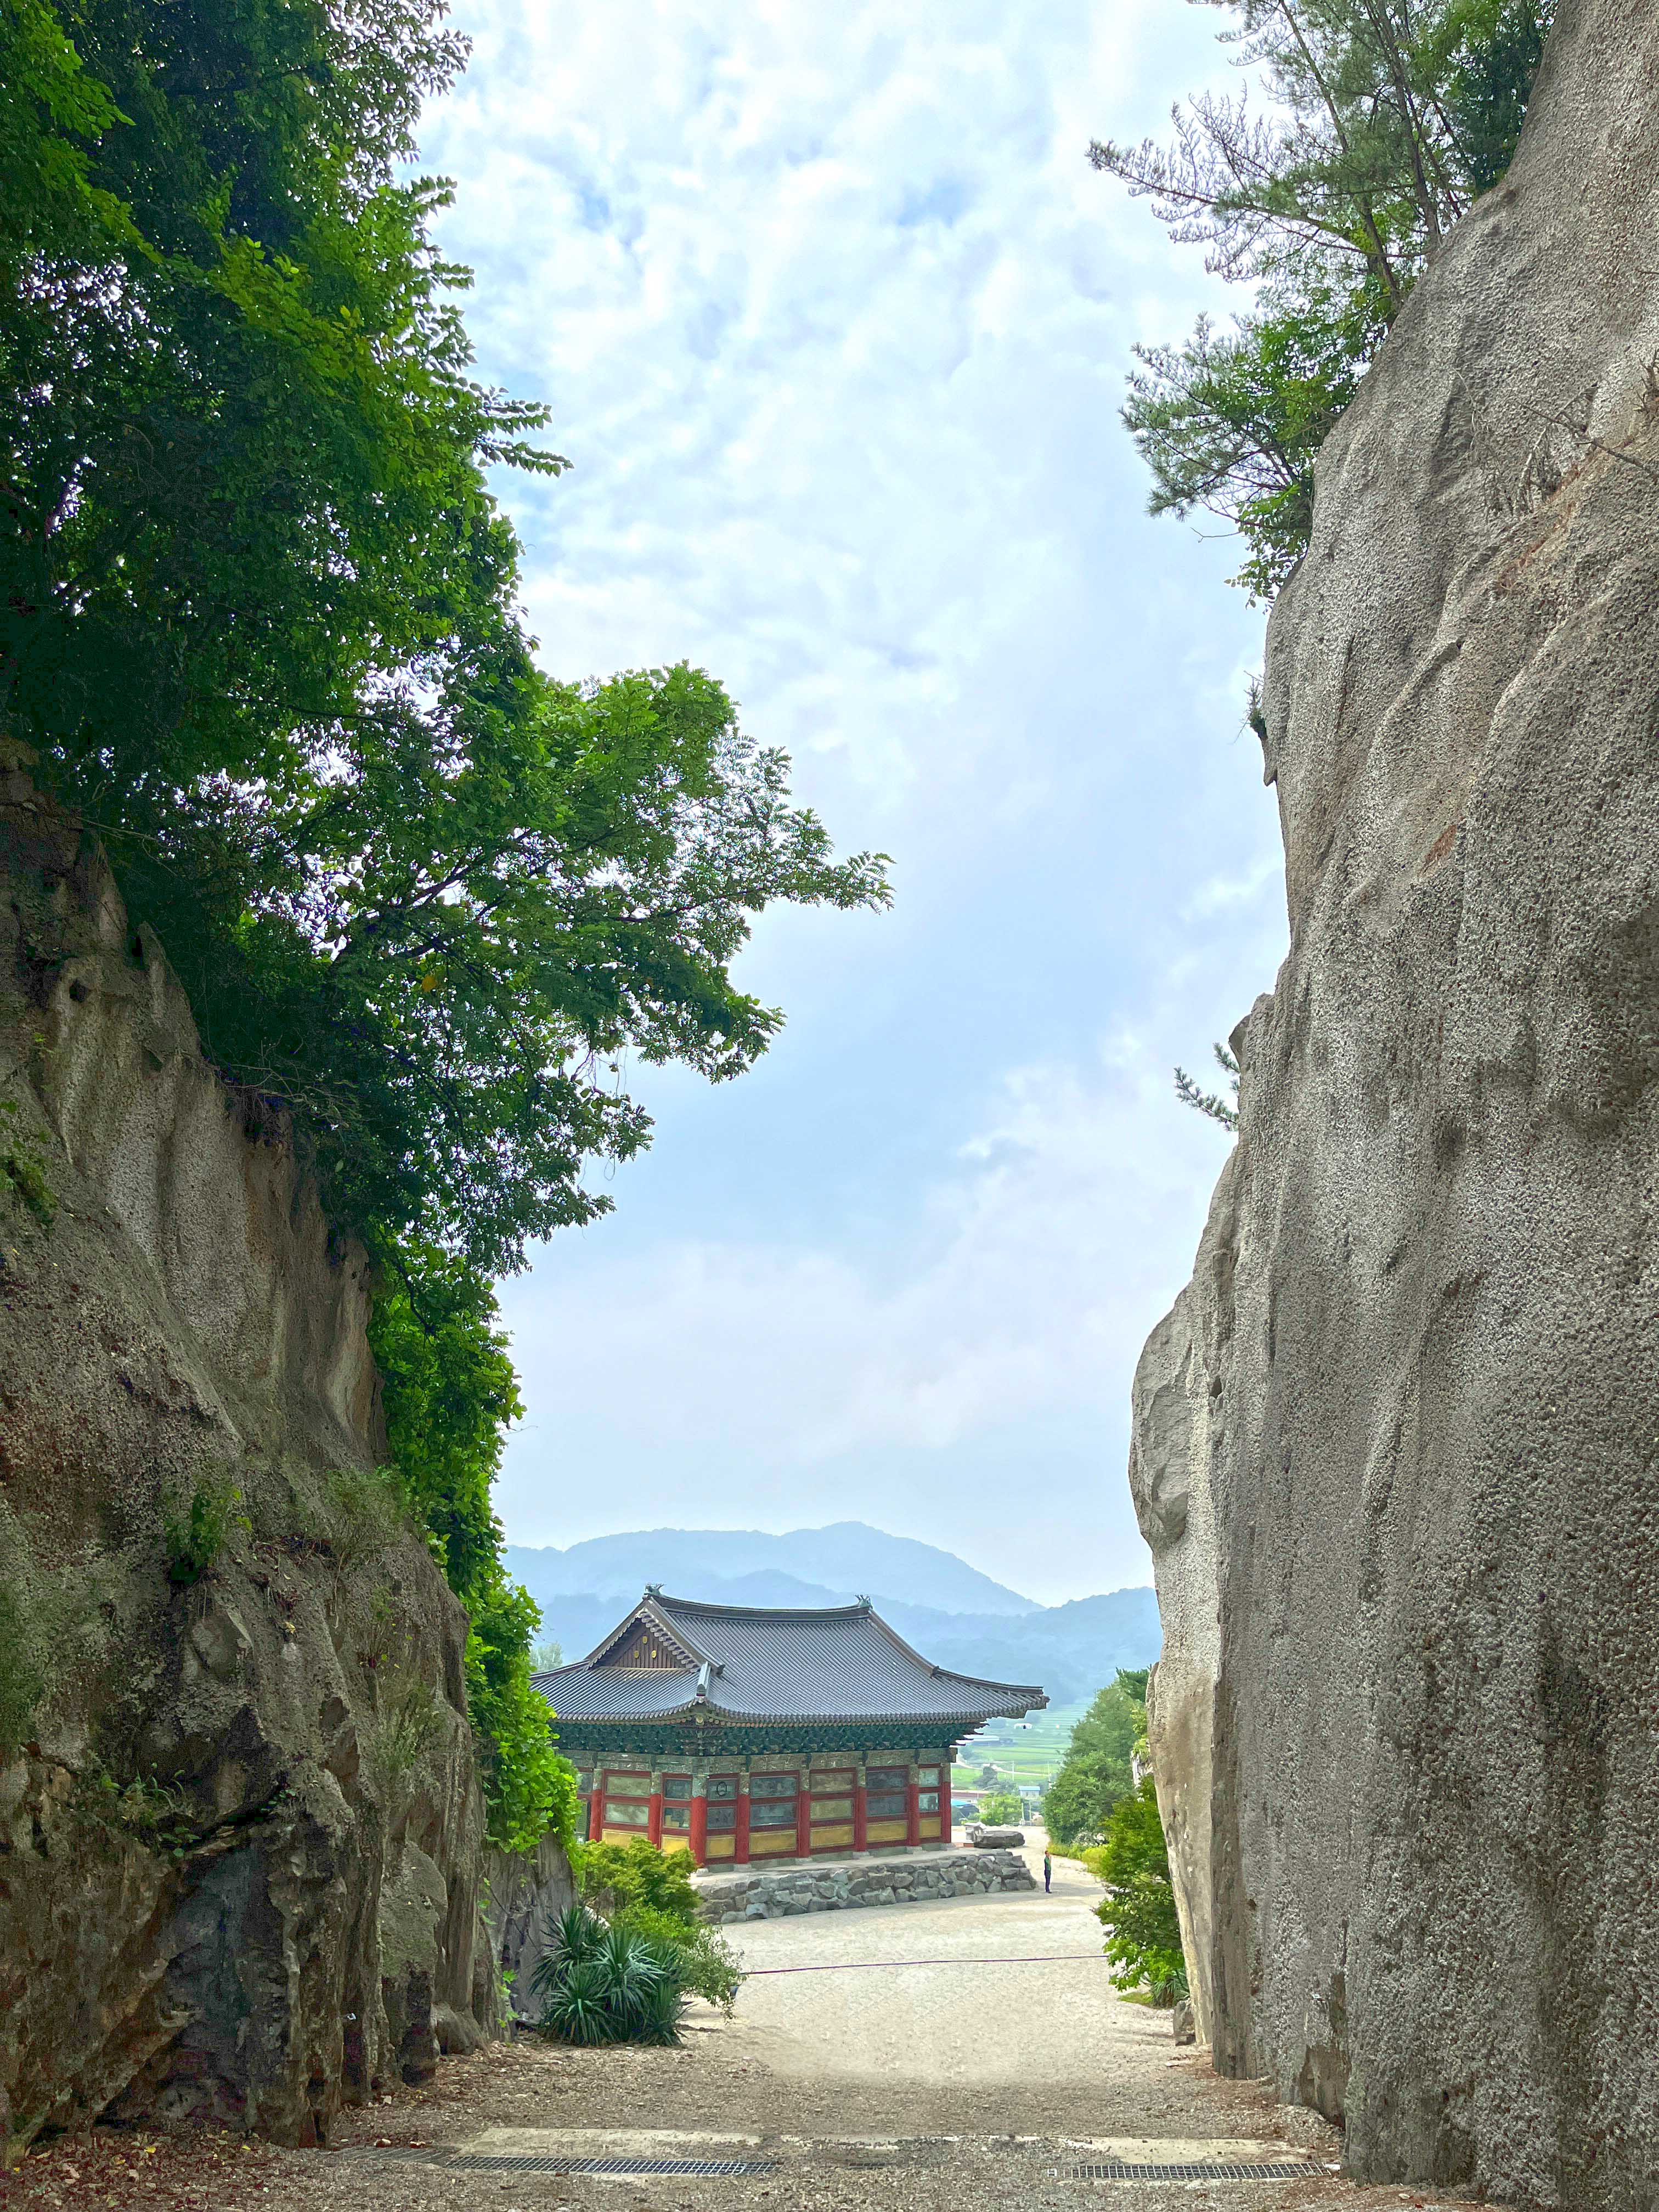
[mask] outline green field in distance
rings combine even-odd
[[[1027,1725],[1005,1720],[992,1721],[980,1735],[960,1746],[954,1773],[959,1791],[963,1784],[976,1787],[981,1769],[988,1765],[995,1768],[1000,1786],[1042,1788],[1052,1778],[1062,1761],[1072,1728],[1087,1709],[1085,1701],[1030,1714]]]

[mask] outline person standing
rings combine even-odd
[[[1046,1893],[1051,1892],[1052,1859],[1049,1850],[1045,1846],[1043,1863],[1044,1890]]]

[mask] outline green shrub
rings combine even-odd
[[[82,1819],[112,1832],[133,1838],[152,1851],[181,1862],[198,1836],[198,1824],[186,1793],[179,1786],[164,1784],[153,1773],[137,1775],[124,1784],[95,1758],[82,1767],[76,1778],[74,1807]]]
[[[583,1899],[611,1917],[635,1905],[646,1905],[690,1929],[696,1923],[696,1904],[689,1853],[680,1850],[665,1853],[643,1837],[635,1836],[625,1844],[599,1843],[581,1844],[572,1856]]]
[[[162,1516],[168,1578],[177,1586],[194,1584],[218,1559],[234,1527],[246,1530],[251,1524],[240,1510],[243,1494],[227,1476],[217,1480],[204,1478],[197,1483],[187,1509],[181,1512],[164,1504]]]
[[[623,1907],[616,1913],[613,1926],[650,1944],[669,1959],[683,1987],[731,2015],[744,1975],[728,1943],[706,1923],[688,1926],[678,1915],[638,1902]]]
[[[100,1613],[110,1593],[106,1575],[96,1554],[47,1567],[36,1561],[25,1523],[0,1495],[0,1765],[3,1765],[40,1732],[39,1711],[51,1699],[65,1674],[97,1657],[106,1647],[108,1630]]]
[[[1103,1845],[1084,1854],[1085,1862],[1106,1887],[1106,1894],[1094,1910],[1109,1932],[1104,1952],[1114,1965],[1113,1983],[1120,1990],[1147,1987],[1156,2003],[1169,2004],[1188,1991],[1184,1957],[1164,1836],[1150,1774],[1112,1811]]]
[[[560,1916],[553,1947],[538,1963],[532,1976],[532,1990],[543,2000],[540,2025],[544,2033],[568,2042],[588,2045],[629,2042],[663,2045],[678,2043],[684,2006],[684,1985],[670,1948],[620,1927],[610,1926],[580,1904]]]

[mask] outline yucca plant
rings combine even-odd
[[[545,2033],[575,2045],[601,2045],[622,2039],[611,2006],[609,1983],[599,1962],[592,1958],[561,1963],[549,1980],[540,2024]]]
[[[554,1924],[551,1959],[575,1960],[592,1958],[605,1940],[608,1924],[601,1917],[580,1903],[573,1903],[559,1914]],[[537,1971],[539,1974],[550,1961],[545,1957]]]
[[[611,1926],[580,1904],[567,1909],[556,1923],[553,1948],[539,1960],[532,1975],[531,1988],[544,2001],[540,2025],[544,2033],[568,2042],[587,2045],[632,2040],[661,2045],[678,2042],[684,2008],[684,1984],[677,1957],[666,1948],[624,1929]]]
[[[619,1929],[610,1928],[593,1957],[609,1987],[612,2006],[619,2019],[632,2025],[643,2017],[657,1990],[670,1978],[671,1969],[665,1953],[645,1940]]]
[[[665,1971],[641,2000],[629,2039],[649,2045],[671,2045],[679,2043],[686,2007],[685,1992],[672,1969]]]

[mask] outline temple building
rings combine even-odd
[[[534,1677],[556,1716],[558,1747],[577,1766],[584,1804],[580,1832],[591,1840],[623,1841],[641,1834],[665,1848],[686,1847],[699,1864],[943,1845],[950,1841],[950,1771],[957,1743],[994,1717],[1018,1717],[1048,1703],[1040,1687],[976,1680],[928,1663],[876,1614],[868,1601],[827,1609],[744,1608],[670,1598],[653,1585],[587,1659]]]

